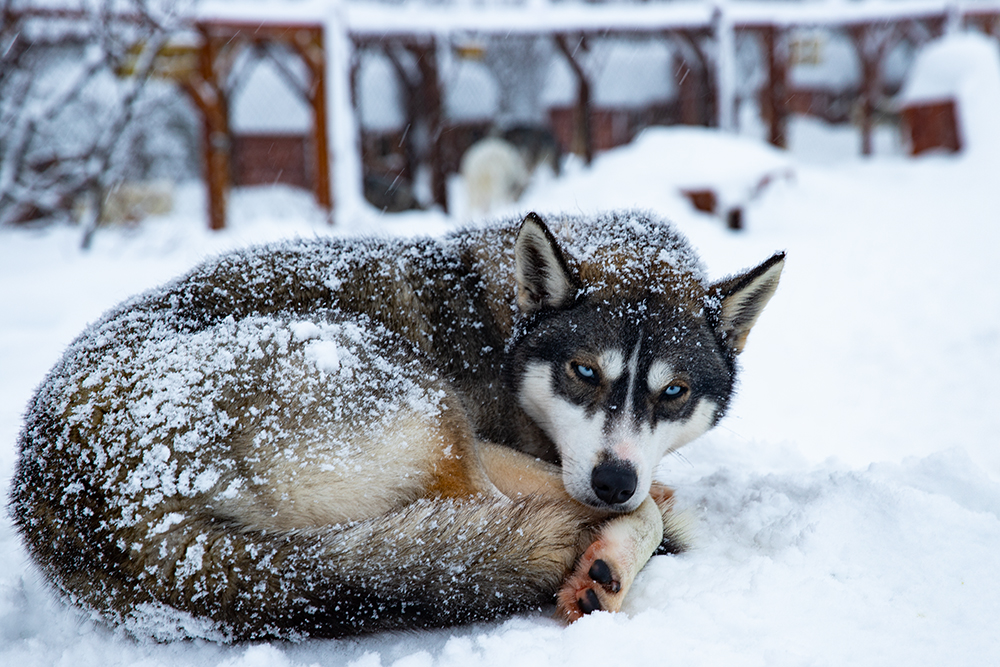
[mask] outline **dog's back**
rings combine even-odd
[[[472,434],[447,375],[464,364],[456,329],[459,316],[489,323],[490,313],[466,311],[483,308],[478,276],[442,285],[446,274],[469,270],[445,242],[392,243],[318,240],[241,253],[222,258],[175,283],[123,304],[75,341],[33,399],[20,440],[21,454],[12,487],[12,510],[19,529],[39,564],[73,600],[108,614],[137,632],[169,637],[174,633],[244,638],[297,635],[340,635],[389,628],[439,625],[485,618],[544,602],[570,561],[539,571],[528,564],[577,540],[568,527],[578,517],[542,502],[512,503],[498,497],[470,500],[482,483],[468,467]],[[451,346],[456,356],[438,370],[426,362],[440,346]],[[523,531],[527,540],[498,540],[494,532]],[[479,327],[496,350],[504,344],[489,327]]]

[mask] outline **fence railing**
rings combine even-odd
[[[476,52],[477,41],[515,37],[544,46],[564,61],[575,85],[569,102],[542,119],[562,141],[589,161],[597,151],[629,134],[633,125],[667,120],[731,128],[735,101],[736,38],[753,40],[761,56],[763,77],[758,99],[769,142],[779,147],[787,144],[787,121],[793,110],[789,73],[793,57],[791,35],[804,28],[820,28],[847,35],[861,69],[856,104],[863,154],[871,153],[873,125],[885,92],[885,61],[899,43],[919,45],[956,28],[972,28],[1000,37],[1000,2],[962,3],[928,0],[902,0],[891,3],[778,3],[614,5],[555,4],[525,9],[510,7],[348,5],[316,17],[287,22],[273,21],[271,15],[247,17],[252,8],[239,7],[241,19],[202,17],[190,20],[196,54],[187,70],[170,73],[197,105],[204,124],[204,156],[212,228],[224,226],[226,194],[232,182],[234,146],[247,146],[233,137],[228,76],[239,51],[278,43],[300,58],[305,73],[294,86],[311,112],[311,125],[302,142],[286,142],[311,154],[304,169],[319,205],[333,210],[331,167],[334,159],[362,164],[362,170],[389,180],[414,182],[419,172],[429,174],[430,200],[447,210],[447,178],[470,143],[483,136],[498,119],[488,115],[454,118],[454,88],[461,77],[448,75],[449,64]],[[595,70],[587,55],[593,43],[618,39],[668,43],[672,52],[677,97],[672,106],[660,102],[641,113],[618,114],[594,101]],[[350,85],[359,136],[353,153],[337,154],[328,148],[328,68],[341,68]],[[358,79],[363,54],[376,54],[390,83],[385,89],[400,109],[394,127],[375,127],[362,116]],[[353,54],[346,63],[332,60],[324,41],[332,21],[347,35]],[[83,18],[79,11],[30,9],[32,19],[68,21]],[[249,153],[239,155],[244,172]],[[474,85],[475,71],[462,82]]]

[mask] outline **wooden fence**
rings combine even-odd
[[[672,114],[679,121],[722,127],[731,126],[733,97],[725,78],[735,56],[723,50],[735,34],[749,35],[759,43],[767,76],[759,100],[769,142],[782,148],[787,144],[787,121],[795,106],[789,81],[791,35],[801,28],[819,28],[848,35],[860,64],[861,82],[856,101],[863,154],[871,154],[875,114],[885,94],[884,77],[886,58],[903,41],[919,46],[951,29],[973,28],[1000,37],[1000,3],[958,4],[941,0],[902,0],[893,3],[803,4],[750,2],[725,5],[725,11],[711,4],[551,5],[538,9],[398,6],[348,5],[337,16],[355,54],[366,49],[408,53],[417,66],[411,69],[395,62],[402,87],[407,128],[421,126],[429,140],[423,152],[413,144],[413,132],[357,138],[367,155],[334,155],[328,146],[327,67],[342,67],[350,80],[358,62],[331,62],[325,43],[330,18],[277,23],[268,17],[247,17],[243,6],[240,20],[200,17],[189,24],[198,41],[188,54],[191,65],[169,73],[196,103],[204,125],[203,146],[211,228],[224,227],[227,192],[235,179],[268,180],[253,162],[269,150],[231,132],[226,77],[239,50],[278,42],[298,53],[309,75],[298,91],[313,113],[309,135],[281,143],[285,164],[296,162],[287,151],[303,150],[305,163],[290,169],[306,179],[320,206],[333,211],[332,172],[333,159],[371,162],[372,151],[399,148],[402,178],[412,178],[419,165],[429,169],[433,202],[448,210],[446,180],[467,145],[486,132],[486,127],[448,127],[442,105],[445,92],[438,67],[440,49],[452,48],[452,41],[478,36],[525,35],[551,40],[575,76],[576,92],[573,108],[553,113],[556,133],[571,139],[588,162],[598,150],[629,136],[613,109],[595,109],[592,99],[593,80],[578,55],[592,41],[616,36],[667,41],[685,55],[682,64],[694,75],[680,89],[679,107]],[[41,19],[73,20],[74,13],[33,10]]]

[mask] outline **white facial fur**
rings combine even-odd
[[[621,349],[611,349],[602,353],[598,359],[603,376],[609,380],[614,381],[620,378],[624,370],[624,357]]]
[[[650,392],[658,393],[668,386],[675,378],[675,373],[669,364],[663,361],[656,360],[651,365],[647,377],[647,385]]]
[[[718,407],[713,401],[701,399],[690,416],[681,421],[640,422],[631,411],[632,399],[636,383],[631,380],[625,409],[629,412],[619,417],[610,432],[604,432],[608,414],[602,409],[598,409],[588,416],[585,408],[570,401],[554,391],[553,368],[549,363],[535,361],[527,365],[522,382],[519,400],[522,407],[556,444],[562,460],[564,486],[571,496],[583,503],[599,507],[605,504],[596,496],[591,486],[592,470],[607,455],[632,465],[638,477],[637,492],[617,510],[633,511],[645,498],[651,483],[653,470],[666,453],[674,450],[696,438],[711,427]],[[610,350],[598,356],[603,377],[611,381],[627,373],[634,378],[639,350],[633,351],[627,364],[623,364],[624,356],[619,350]],[[668,364],[655,362],[645,380],[648,387],[657,393],[675,378]]]

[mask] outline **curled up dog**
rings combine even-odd
[[[651,477],[660,458],[709,430],[724,415],[733,391],[737,355],[777,284],[784,260],[781,252],[742,274],[710,283],[689,245],[669,224],[645,214],[626,212],[592,217],[528,217],[431,240],[317,239],[282,243],[223,256],[160,288],[126,301],[83,332],[41,384],[28,409],[9,503],[30,556],[67,598],[138,635],[209,637],[222,640],[340,636],[391,629],[434,627],[495,618],[553,603],[567,622],[598,609],[619,610],[635,576],[653,554],[684,548],[671,508],[671,492]]]

